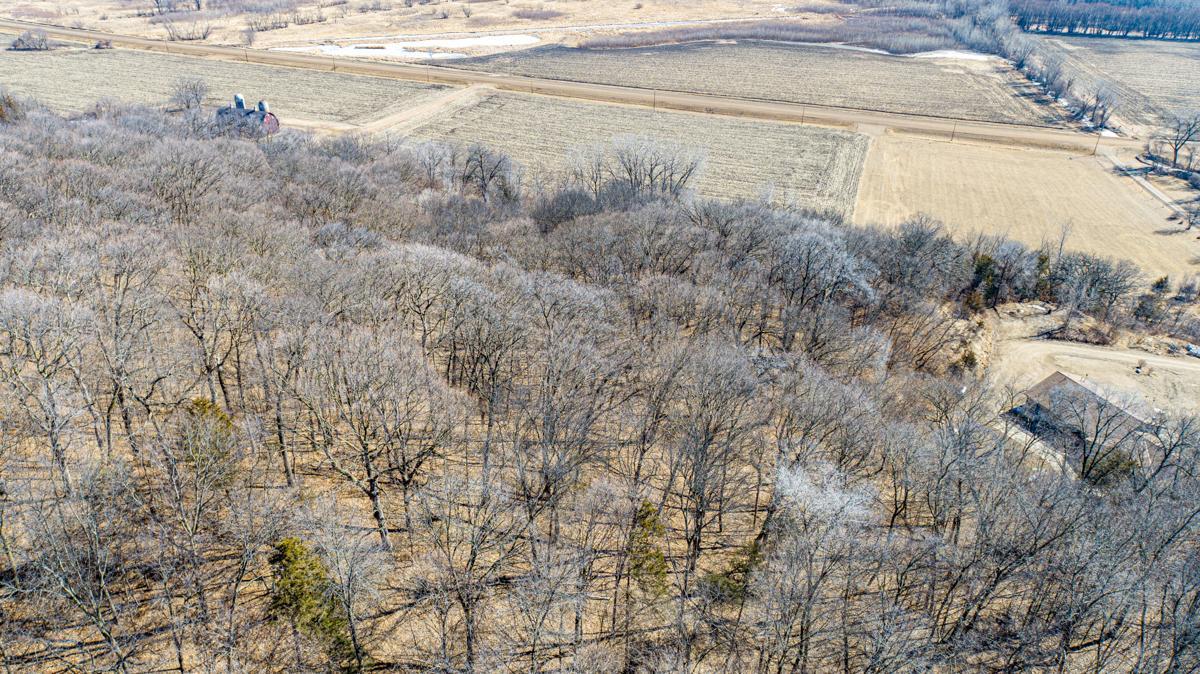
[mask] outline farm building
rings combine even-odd
[[[1057,371],[1024,392],[1024,403],[1011,411],[1028,431],[1061,453],[1066,460],[1081,476],[1089,479],[1113,470],[1118,462],[1128,468],[1136,454],[1135,448],[1139,436],[1148,424],[1122,407],[1065,374]]]
[[[255,108],[247,108],[244,97],[240,94],[235,94],[232,105],[217,109],[217,121],[229,123],[244,127],[248,131],[252,131],[273,134],[279,130],[280,124],[276,115],[269,110],[268,104],[264,101],[259,101]]]

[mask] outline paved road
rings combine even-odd
[[[618,86],[462,70],[441,66],[380,62],[182,42],[173,42],[4,19],[0,19],[0,28],[19,31],[38,27],[56,39],[90,42],[109,40],[114,46],[192,56],[465,86],[482,85],[497,89],[592,101],[615,103],[718,115],[852,128],[863,125],[947,139],[1040,147],[1078,153],[1091,153],[1098,148],[1141,148],[1141,141],[1129,138],[1106,138],[1069,130],[901,114],[848,108],[678,92],[665,92],[629,86]]]

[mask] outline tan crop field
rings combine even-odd
[[[775,201],[796,203],[806,207],[848,214],[853,204],[869,139],[859,134],[816,127],[744,120],[613,105],[580,103],[532,95],[498,93],[415,131],[414,136],[460,142],[476,142],[506,151],[529,171],[550,174],[560,172],[570,151],[603,143],[619,136],[637,135],[702,150],[707,160],[698,184],[699,194],[716,197],[755,198],[771,188]]]
[[[698,43],[658,47],[614,50],[596,50],[556,47],[524,51],[459,62],[454,66],[515,74],[600,83],[868,109],[890,112],[944,116],[983,121],[1048,124],[1057,122],[1053,109],[1035,102],[1035,93],[1029,83],[999,59],[982,60],[891,56],[844,48],[760,42],[743,42],[736,44]]]
[[[580,34],[643,28],[776,18],[783,14],[779,0],[654,0],[615,2],[603,0],[468,0],[464,2],[392,0],[275,0],[267,3],[236,0],[203,3],[209,8],[199,12],[189,11],[193,3],[164,0],[160,5],[180,10],[163,15],[153,14],[154,3],[123,0],[18,0],[0,3],[0,16],[70,26],[78,25],[115,33],[165,38],[168,18],[185,28],[204,26],[211,30],[206,42],[217,44],[243,44],[249,24],[271,24],[273,29],[256,32],[252,41],[257,48],[351,38],[536,31],[545,42],[576,39]],[[809,14],[808,20],[832,20],[828,14]],[[820,0],[809,0],[805,6],[821,5]]]
[[[1044,38],[1078,73],[1077,85],[1085,89],[1094,88],[1099,79],[1107,80],[1117,91],[1119,98],[1119,114],[1131,123],[1154,125],[1162,114],[1200,109],[1200,44],[1194,43],[1151,40],[1077,37]]]
[[[961,237],[977,233],[1004,234],[1033,246],[1058,240],[1064,226],[1069,227],[1066,248],[1132,261],[1151,274],[1166,274],[1177,278],[1200,273],[1200,245],[1195,232],[1182,234],[1180,224],[1168,221],[1169,210],[1130,178],[1114,174],[1111,163],[1102,157],[1076,156],[1038,150],[963,143],[950,143],[912,137],[886,136],[874,139],[863,173],[854,222],[893,225],[921,212],[945,221]]]
[[[286,125],[289,118],[362,124],[392,113],[399,107],[420,104],[423,100],[449,89],[445,87],[381,78],[223,61],[120,49],[98,50],[79,48],[62,48],[46,52],[22,52],[0,51],[0,82],[20,94],[31,96],[55,110],[77,113],[104,98],[151,105],[165,105],[175,82],[182,77],[200,77],[209,84],[209,105],[223,104],[235,93],[243,93],[249,101],[267,100]],[[0,35],[0,41],[7,43],[9,38]]]

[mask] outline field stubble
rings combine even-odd
[[[979,60],[900,57],[834,47],[761,42],[743,42],[735,44],[703,43],[616,50],[597,50],[551,47],[458,62],[455,67],[539,77],[865,109],[899,113],[933,115],[983,121],[1035,124],[1057,124],[1052,109],[1034,102],[1035,93],[1029,83],[998,59]]]
[[[868,142],[865,136],[843,131],[782,123],[756,122],[686,113],[662,112],[627,106],[581,103],[533,95],[497,93],[414,131],[414,136],[456,142],[476,142],[505,151],[526,168],[554,175],[562,171],[570,151],[605,143],[616,137],[636,135],[701,150],[706,155],[705,167],[696,186],[700,195],[733,198],[757,198],[772,188],[774,201],[848,214],[853,206]]]
[[[1200,44],[1169,41],[1096,37],[1053,37],[1042,39],[1072,67],[1077,77],[1076,86],[1083,91],[1094,89],[1101,80],[1107,81],[1119,96],[1118,115],[1134,125],[1156,126],[1164,115],[1200,109]]]
[[[96,50],[81,48],[62,48],[47,52],[0,52],[0,81],[18,93],[32,97],[55,110],[78,113],[105,98],[151,105],[166,104],[176,80],[186,77],[202,78],[209,86],[208,106],[226,104],[234,93],[243,93],[248,101],[267,100],[286,125],[289,117],[361,124],[395,111],[397,104],[416,105],[448,88],[442,86],[365,76],[278,67],[120,49]]]
[[[1171,211],[1128,177],[1117,175],[1106,158],[1091,156],[1071,156],[1056,152],[969,143],[953,143],[900,135],[885,135],[875,139],[866,162],[854,217],[855,222],[894,225],[921,212],[950,224],[956,235],[1003,234],[1034,246],[1044,243],[1056,244],[1066,226],[1066,248],[1133,261],[1149,274],[1168,274],[1177,279],[1200,273],[1200,244],[1195,233],[1182,233],[1180,224],[1168,221]]]

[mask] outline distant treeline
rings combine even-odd
[[[735,24],[675,27],[651,31],[638,31],[619,34],[593,37],[583,42],[580,46],[596,49],[619,49],[710,40],[771,40],[789,42],[841,42],[903,54],[954,48],[961,45],[944,19],[909,15],[891,16],[849,17],[844,23],[833,25],[813,25],[777,20],[754,21]]]
[[[1184,40],[1200,40],[1200,5],[1155,4],[1091,2],[1071,2],[1064,0],[1015,0],[1012,5],[1017,23],[1024,30],[1056,33],[1090,35],[1103,35]]]

